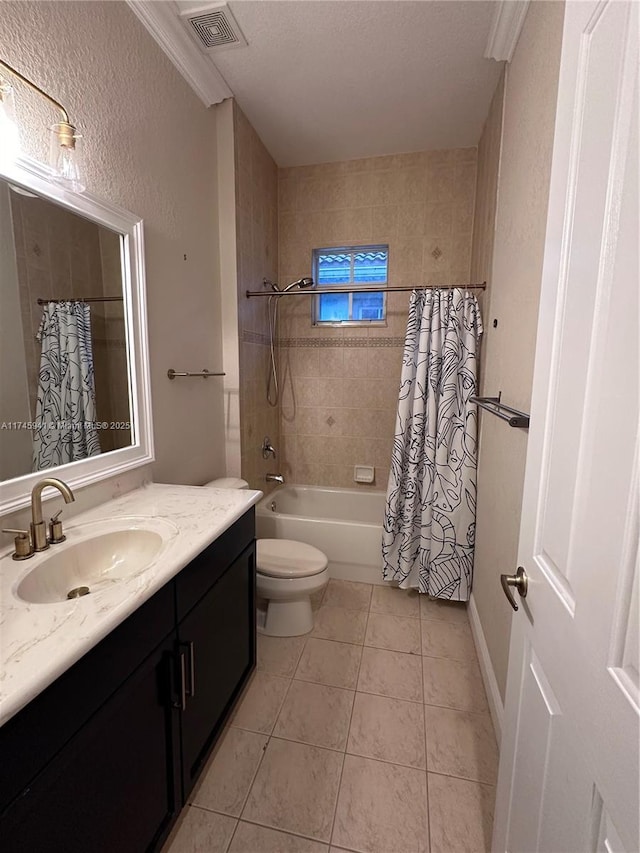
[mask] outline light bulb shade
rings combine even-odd
[[[85,188],[83,177],[83,166],[81,144],[82,137],[77,134],[74,127],[64,122],[60,122],[51,126],[50,131],[50,164],[60,182],[67,188],[76,192],[82,192]]]
[[[14,92],[12,87],[5,81],[0,79],[0,164],[7,166],[15,161],[20,152],[20,143],[18,127],[15,120]]]

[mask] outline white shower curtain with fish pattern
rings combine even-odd
[[[470,597],[473,563],[475,528],[477,445],[477,406],[469,401],[477,392],[477,362],[482,326],[479,306],[475,296],[460,289],[425,289],[412,291],[409,311],[391,467],[387,493],[383,531],[383,578],[405,588],[414,588],[433,597],[464,601]]]
[[[42,319],[37,338],[41,343],[41,356],[36,411],[36,427],[34,431],[33,470],[42,470],[88,457],[100,453],[97,425],[93,356],[89,305],[81,302],[65,301],[59,303],[49,302],[44,306]]]

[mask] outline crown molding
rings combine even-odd
[[[513,56],[518,39],[520,35],[529,4],[529,0],[500,0],[496,4],[491,28],[484,56],[486,58],[510,62]]]
[[[153,2],[153,0],[126,0],[127,4],[205,105],[210,106],[234,95],[211,60],[203,55],[189,37],[181,22],[177,5],[172,0],[164,2]]]

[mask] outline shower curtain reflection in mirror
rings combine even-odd
[[[90,306],[82,302],[64,301],[59,303],[49,302],[44,306],[42,320],[37,337],[41,344],[41,354],[36,409],[36,420],[33,435],[33,470],[42,470],[92,456],[101,452],[98,434],[90,312]]]
[[[0,180],[0,482],[20,477],[34,470],[51,469],[70,462],[132,446],[130,385],[123,278],[123,235],[52,201]]]

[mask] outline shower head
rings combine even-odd
[[[314,287],[314,282],[312,278],[308,277],[305,277],[300,279],[293,282],[286,286],[282,292],[287,292],[292,289],[296,288],[301,289],[309,289]]]
[[[263,279],[263,285],[276,293],[282,293],[287,292],[295,288],[302,289],[309,289],[314,287],[314,282],[312,278],[308,277],[304,277],[288,284],[285,288],[280,288],[278,284],[266,278]]]

